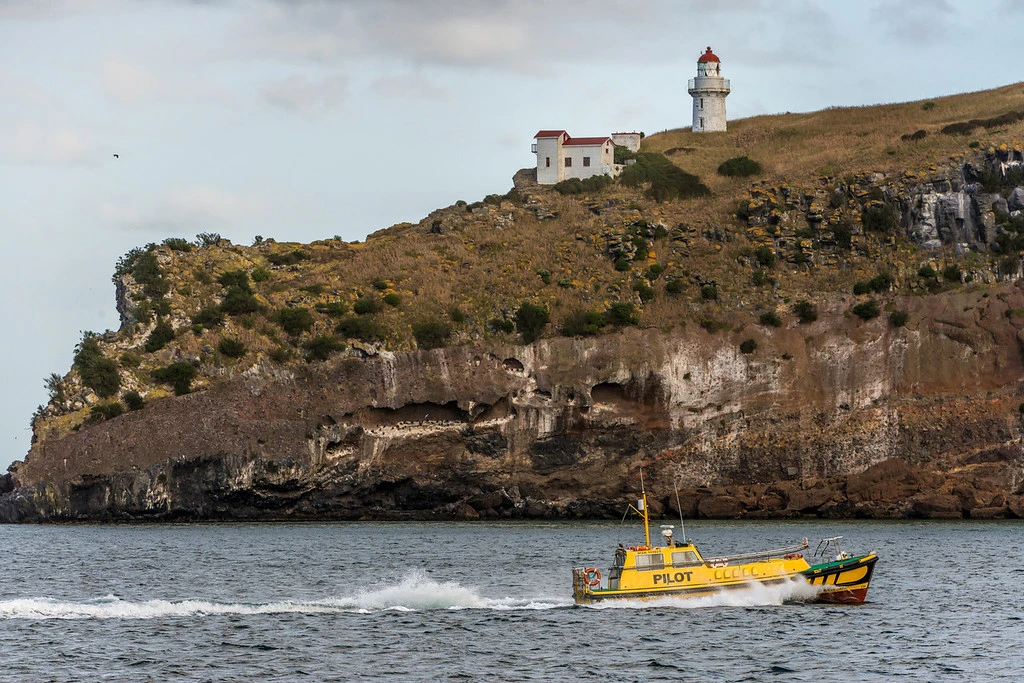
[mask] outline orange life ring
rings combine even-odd
[[[601,574],[599,569],[593,567],[585,569],[585,580],[588,586],[592,588],[598,586],[601,581]]]

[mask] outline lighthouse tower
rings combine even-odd
[[[721,77],[721,62],[709,46],[697,62],[697,77],[688,81],[688,91],[693,99],[693,132],[706,132],[727,131],[726,109],[726,98],[730,92],[730,80]]]

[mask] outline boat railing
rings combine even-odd
[[[710,565],[714,565],[720,563],[725,563],[730,564],[738,562],[746,562],[771,559],[772,558],[794,553],[807,549],[809,545],[808,541],[805,537],[801,543],[794,545],[775,549],[756,552],[739,554],[713,558],[705,558],[705,562]]]

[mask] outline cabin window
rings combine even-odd
[[[660,553],[655,554],[642,554],[636,556],[636,569],[641,571],[650,570],[657,570],[664,569],[665,565],[664,560],[664,556]]]
[[[589,167],[590,165],[590,157],[588,156],[584,156],[583,159],[583,166],[585,167]]]
[[[676,567],[698,566],[703,564],[694,551],[688,550],[683,551],[677,551],[672,553],[672,565]]]
[[[550,157],[546,157],[545,160],[545,165],[546,167],[550,167]]]
[[[565,167],[567,168],[572,167],[572,158],[570,157],[566,157],[565,160]]]

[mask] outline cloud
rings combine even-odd
[[[16,163],[52,165],[69,165],[88,163],[94,156],[94,144],[89,134],[77,128],[66,126],[44,126],[34,123],[21,123],[7,127],[0,135],[0,160]]]
[[[310,78],[300,73],[293,73],[285,78],[265,86],[262,93],[265,100],[273,106],[289,111],[313,113],[331,110],[347,99],[349,92],[349,79],[346,75],[338,73],[315,79]]]
[[[121,58],[112,58],[103,62],[101,66],[101,87],[106,94],[117,102],[123,104],[137,104],[151,99],[156,93],[158,88],[156,76],[147,68],[139,64],[129,62]]]
[[[173,231],[196,232],[231,227],[267,209],[266,197],[252,192],[238,194],[209,186],[191,186],[171,189],[148,206],[140,206],[127,202],[104,202],[98,205],[99,214],[105,220],[127,230],[164,232]]]
[[[422,73],[387,74],[374,79],[370,84],[371,91],[384,97],[395,98],[417,98],[427,100],[441,100],[446,98],[448,94],[447,90],[434,84]]]
[[[881,2],[870,11],[870,22],[884,27],[886,35],[903,45],[910,43],[925,46],[942,46],[945,41],[955,35],[956,29],[955,15],[958,9],[948,0],[903,0],[897,3]]]

